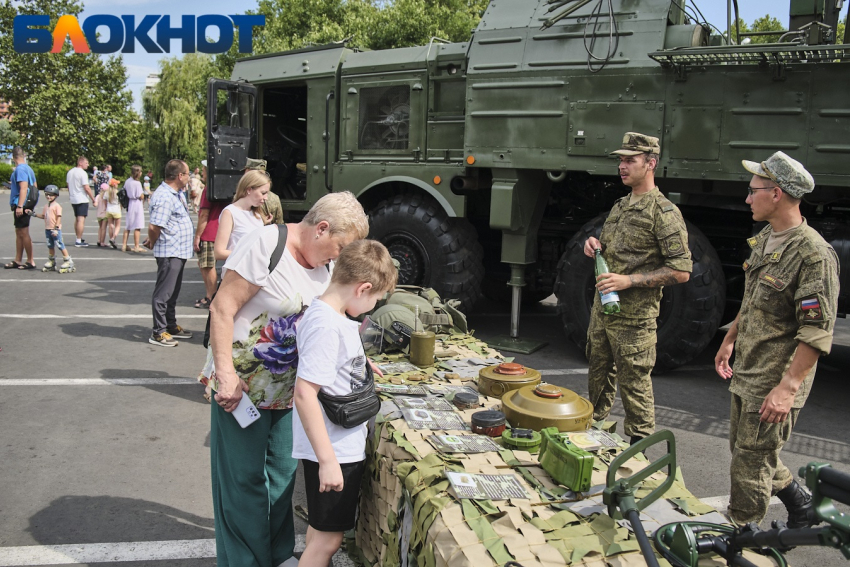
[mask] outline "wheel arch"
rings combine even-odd
[[[449,217],[463,217],[465,212],[462,207],[454,205],[440,192],[426,182],[411,176],[388,176],[374,181],[360,190],[355,195],[364,206],[368,210],[382,200],[396,193],[403,191],[413,191],[425,193],[434,199],[443,209]]]

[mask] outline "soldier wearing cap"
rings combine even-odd
[[[267,196],[266,200],[263,204],[261,208],[265,224],[283,224],[284,220],[283,215],[282,206],[279,198],[274,191],[270,191]],[[266,172],[267,168],[267,161],[258,159],[248,158],[243,172],[254,170]]]
[[[630,132],[625,134],[621,148],[611,154],[619,156],[619,173],[624,185],[631,188],[631,193],[616,202],[603,226],[600,238],[589,237],[584,246],[585,255],[592,258],[596,249],[601,249],[611,272],[600,276],[596,287],[602,293],[619,292],[621,312],[611,315],[603,314],[598,293],[592,307],[586,354],[589,360],[589,396],[594,408],[593,420],[602,420],[608,416],[613,405],[618,383],[625,412],[624,430],[633,443],[653,433],[655,428],[654,397],[650,375],[655,363],[656,323],[663,286],[687,282],[692,268],[686,225],[678,208],[666,198],[655,185],[654,172],[659,160],[660,147],[658,138]]]
[[[749,259],[744,263],[745,289],[740,311],[730,328],[715,358],[716,371],[725,381],[731,378],[730,447],[732,453],[729,515],[736,523],[760,522],[765,517],[771,496],[777,495],[788,510],[788,528],[807,527],[817,522],[810,495],[802,489],[779,457],[811,388],[818,358],[830,351],[837,308],[839,264],[835,250],[802,218],[799,201],[814,189],[814,180],[800,163],[778,151],[764,162],[743,161],[744,168],[753,175],[746,200],[752,211],[754,221],[770,223],[760,233],[747,240],[752,250]],[[729,363],[734,349],[736,357],[733,369]]]

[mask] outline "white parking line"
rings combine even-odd
[[[60,276],[53,279],[0,279],[0,283],[15,283],[19,282],[28,283],[156,283],[156,279],[150,280],[123,280],[101,279],[84,280],[78,279],[68,279]],[[184,280],[180,285],[193,284],[203,284],[204,282],[200,280]]]
[[[42,565],[60,565],[141,561],[159,561],[215,558],[215,539],[199,539],[197,540],[184,540],[106,543],[96,544],[28,546],[0,548],[0,567],[16,567]],[[333,567],[353,567],[354,563],[340,550],[332,558]],[[304,550],[306,536],[298,534],[296,537],[295,548],[296,553]]]
[[[43,314],[4,314],[0,313],[0,318],[31,319],[65,319],[84,318],[107,319],[152,319],[151,313],[143,314],[79,314],[65,315]],[[178,319],[205,319],[209,316],[206,312],[199,314],[178,314]]]
[[[539,370],[539,373],[543,376],[575,375],[581,375],[589,373],[587,368],[574,368],[572,369],[547,369]]]
[[[140,377],[136,378],[52,378],[48,379],[28,378],[8,378],[0,379],[0,387],[7,386],[131,386],[154,385],[196,385],[200,383],[194,378],[165,378]]]

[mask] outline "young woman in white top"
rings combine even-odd
[[[263,217],[262,212],[262,207],[271,188],[271,182],[269,177],[264,171],[249,170],[241,178],[234,196],[233,203],[224,208],[219,219],[219,225],[214,244],[214,255],[216,260],[226,260],[237,243],[241,238],[268,223],[272,219]]]

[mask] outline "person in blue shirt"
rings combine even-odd
[[[30,166],[26,164],[27,155],[21,146],[15,146],[12,152],[12,160],[15,165],[10,180],[10,205],[13,216],[16,240],[16,253],[14,261],[3,265],[7,269],[35,269],[32,240],[29,233],[30,213],[23,208],[30,187],[37,187],[36,178],[34,172]],[[23,255],[26,251],[27,262],[23,264]]]

